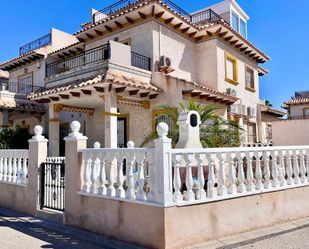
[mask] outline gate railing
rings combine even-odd
[[[0,182],[5,182],[9,183],[18,184],[28,185],[28,164],[29,150],[0,150]]]
[[[57,210],[64,211],[65,205],[64,200],[65,202],[65,157],[48,157],[45,163],[42,164],[41,171],[41,202],[40,206],[41,210],[44,207]]]

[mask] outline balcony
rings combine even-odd
[[[0,91],[7,91],[12,93],[16,93],[23,94],[27,95],[41,88],[41,86],[36,86],[27,84],[10,82],[6,82],[2,81],[1,83],[0,81]]]
[[[197,23],[218,21],[224,18],[221,17],[212,10],[210,9],[191,15],[171,1],[169,0],[162,0],[162,2],[180,14],[191,22],[197,24]],[[126,10],[134,7],[139,5],[144,2],[147,2],[147,0],[139,1],[122,0],[118,2],[99,11],[93,14],[93,23],[95,23],[117,14]],[[229,23],[225,21],[228,25],[230,25]]]
[[[46,66],[46,77],[53,75],[59,74],[64,72],[72,70],[72,69],[84,66],[94,63],[107,60],[112,59],[112,49],[110,43],[94,48],[90,50],[74,55],[52,63]],[[131,51],[131,55],[130,62],[131,60],[131,65],[145,70],[151,71],[151,59],[142,55],[132,52]],[[122,46],[127,46],[122,44],[121,44],[117,43]],[[113,52],[117,53],[120,51],[115,51]]]
[[[44,46],[49,44],[51,41],[51,34],[48,34],[36,40],[21,47],[20,48],[20,55],[22,55],[29,52]]]

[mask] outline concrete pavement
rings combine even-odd
[[[215,249],[213,248],[222,249],[253,249],[289,249],[293,248],[298,249],[309,249],[309,218],[308,218],[298,220],[284,223],[273,226],[260,229],[225,238],[213,241],[187,248],[188,249]]]
[[[93,249],[97,249],[101,248],[106,249],[126,248],[131,249],[142,249],[143,247],[138,246],[117,240],[78,229],[51,222],[27,216],[23,214],[9,210],[0,207],[0,249],[27,249],[46,248],[69,249],[74,248]]]

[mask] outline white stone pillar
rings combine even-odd
[[[105,118],[104,117],[104,121],[105,129],[104,127],[105,135],[105,148],[117,148],[117,117],[120,113],[117,113],[117,95],[115,91],[115,89],[112,89],[106,93],[103,98],[105,103],[104,108],[105,112],[103,114]]]
[[[172,193],[173,195],[172,186],[172,162],[171,145],[172,139],[167,138],[168,130],[168,125],[165,123],[159,123],[157,127],[157,131],[159,136],[159,138],[155,140],[155,150],[156,166],[155,164],[156,170],[156,187],[157,191],[156,198],[156,202],[165,205],[172,202]]]
[[[66,157],[65,162],[66,167],[65,170],[65,181],[66,185],[65,190],[65,223],[66,221],[66,215],[70,216],[70,214],[75,212],[76,201],[77,197],[77,191],[81,191],[84,184],[84,176],[82,172],[84,172],[84,168],[85,166],[81,155],[78,150],[87,148],[87,140],[88,138],[79,132],[80,128],[80,123],[77,121],[73,121],[71,124],[71,128],[72,132],[68,136],[64,138],[65,142],[65,153]]]
[[[54,157],[59,156],[59,146],[60,128],[60,124],[61,120],[59,119],[60,115],[60,109],[62,105],[63,104],[49,104],[49,119],[47,120],[49,123],[49,156],[53,156]]]
[[[31,195],[31,206],[33,204],[33,216],[37,215],[35,214],[36,210],[39,209],[39,205],[41,201],[39,194],[41,190],[38,184],[41,183],[41,179],[38,179],[38,172],[41,172],[41,167],[42,163],[46,161],[47,155],[47,144],[48,140],[42,135],[43,130],[42,126],[37,125],[34,129],[35,135],[32,139],[28,140],[29,144],[29,148],[28,169],[28,187],[30,190],[29,195]],[[23,167],[26,166],[24,162]]]

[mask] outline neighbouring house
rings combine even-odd
[[[288,114],[287,119],[279,120],[277,122],[273,123],[273,127],[274,145],[303,145],[308,144],[309,138],[309,124],[308,120],[309,116],[309,91],[300,91],[295,93],[294,97],[291,97],[291,99],[284,102],[282,108],[286,109]]]
[[[269,138],[266,131],[272,120],[284,115],[284,113],[259,103],[259,77],[269,72],[258,65],[271,60],[268,56],[247,40],[247,22],[249,18],[234,0],[227,0],[191,14],[188,13],[170,1],[163,2],[156,0],[123,1],[119,4],[110,6],[100,11],[92,9],[90,22],[81,25],[82,29],[78,31],[64,43],[60,36],[56,38],[57,44],[43,53],[35,50],[28,53],[30,57],[34,54],[41,59],[42,64],[40,73],[34,73],[33,77],[41,88],[29,94],[27,99],[46,106],[48,110],[46,117],[48,124],[46,128],[49,138],[49,155],[56,156],[63,151],[63,147],[59,149],[62,129],[67,129],[67,123],[72,116],[76,120],[76,114],[67,114],[75,111],[81,115],[82,130],[88,137],[88,147],[97,141],[107,148],[125,147],[129,140],[134,141],[136,146],[140,145],[146,136],[156,128],[152,118],[164,110],[157,109],[156,104],[166,104],[180,109],[178,101],[186,101],[190,97],[203,104],[216,104],[226,107],[219,113],[226,119],[234,120],[244,127],[247,133],[246,142],[267,142]],[[29,73],[36,70],[27,67],[28,61],[17,59],[0,65],[2,69],[20,75],[27,68]],[[38,59],[32,63],[36,67]]]

